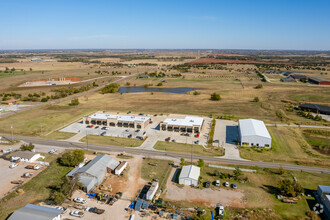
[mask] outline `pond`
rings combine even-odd
[[[188,92],[196,90],[200,90],[202,89],[192,88],[152,88],[140,86],[141,87],[121,87],[118,92],[121,93],[128,93],[126,92],[132,93],[149,92],[157,92],[172,93],[181,94],[185,94]]]

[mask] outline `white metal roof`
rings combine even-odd
[[[104,119],[102,120],[111,119],[117,119],[119,121],[132,121],[130,122],[137,121],[145,122],[147,121],[151,118],[149,117],[132,116],[130,115],[118,115],[104,114],[96,113],[89,116],[89,117],[93,119]]]
[[[190,126],[202,126],[204,119],[201,117],[187,116],[184,118],[168,118],[163,121],[163,122],[168,124],[169,125]]]
[[[15,211],[8,219],[11,220],[48,220],[53,219],[62,213],[63,211],[58,209],[40,206],[39,205],[27,204],[27,205]]]
[[[187,166],[183,166],[180,174],[179,179],[184,178],[190,178],[195,180],[199,180],[198,179],[200,175],[200,168],[196,166],[192,165],[185,165]]]
[[[240,120],[239,121],[239,127],[241,135],[242,136],[260,136],[268,138],[272,138],[271,137],[263,121],[252,119],[242,119]]]

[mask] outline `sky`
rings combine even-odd
[[[0,0],[0,50],[17,49],[245,49],[330,50],[330,0],[202,0],[198,1],[192,0],[92,0],[60,0],[52,1]]]

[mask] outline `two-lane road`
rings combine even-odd
[[[191,155],[189,154],[175,153],[159,151],[151,150],[140,149],[127,147],[123,147],[103,145],[90,144],[82,143],[71,142],[67,141],[55,140],[51,140],[38,138],[17,136],[13,136],[13,139],[36,144],[54,146],[66,148],[79,148],[98,151],[120,152],[124,152],[132,154],[138,154],[148,156],[162,156],[172,158],[181,158],[190,159]],[[273,163],[269,162],[251,161],[228,159],[206,156],[202,156],[194,155],[191,157],[195,160],[202,159],[207,162],[214,162],[228,164],[239,165],[260,167],[269,168],[278,168],[282,167],[283,169],[290,170],[300,171],[321,173],[330,174],[330,169],[324,168],[303,166],[286,164]],[[12,137],[9,135],[1,135],[9,139]]]

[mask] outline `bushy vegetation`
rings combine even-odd
[[[255,86],[255,89],[259,89],[263,88],[263,85],[261,84],[257,84],[259,85]]]
[[[304,111],[299,110],[297,113],[298,115],[303,117],[317,121],[321,121],[322,119],[322,117],[318,115],[315,115],[315,116],[308,112],[309,113],[305,113]]]
[[[280,181],[278,185],[279,189],[282,194],[283,195],[291,197],[295,197],[304,192],[304,190],[301,185],[297,182],[289,179],[284,179]]]
[[[215,101],[220,101],[221,99],[221,98],[220,94],[216,93],[212,93],[210,99],[210,100]]]
[[[101,93],[103,94],[110,93],[114,93],[118,92],[119,88],[120,90],[120,85],[116,83],[111,83],[113,84],[110,84],[101,89]]]
[[[31,143],[27,144],[22,144],[20,148],[22,151],[31,151],[36,147]]]
[[[213,118],[210,131],[208,140],[208,144],[210,144],[210,146],[213,142],[214,133],[215,129],[216,120],[214,119]]]
[[[75,98],[74,100],[73,98],[69,104],[71,106],[75,106],[79,105],[79,101],[78,98]]]
[[[85,154],[83,150],[77,149],[76,150],[70,151],[65,152],[59,160],[60,164],[64,166],[74,166],[82,162],[83,162],[84,158],[85,158]]]

